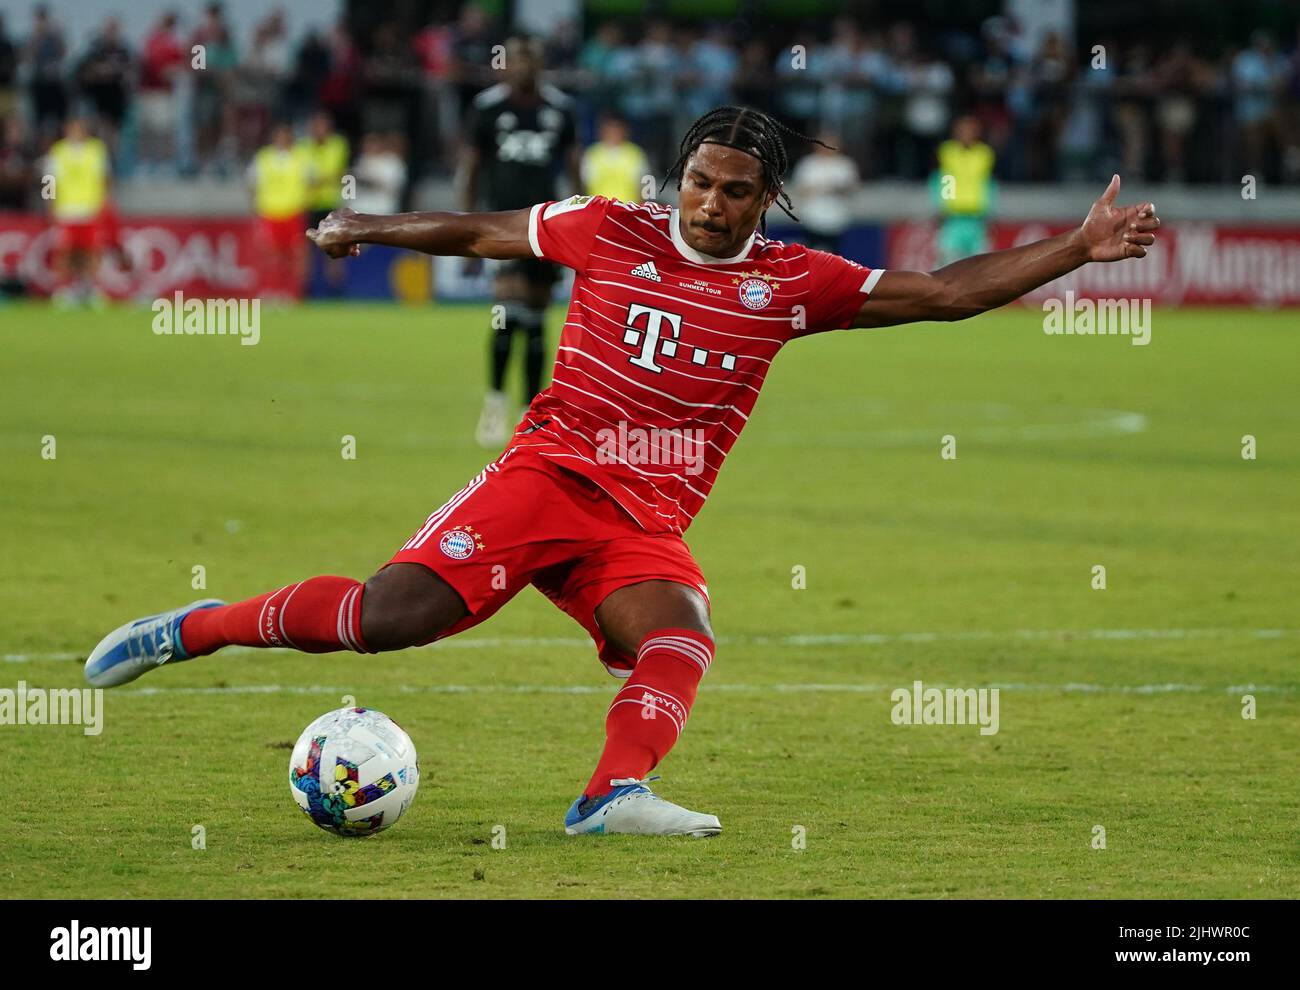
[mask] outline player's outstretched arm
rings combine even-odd
[[[530,258],[534,256],[529,241],[529,209],[499,212],[458,213],[454,212],[416,212],[385,216],[360,214],[346,208],[331,212],[317,227],[307,230],[307,237],[331,258],[339,258],[360,254],[360,244],[378,244],[410,249],[436,255],[503,259]]]
[[[1160,223],[1150,202],[1134,206],[1116,206],[1114,202],[1121,185],[1117,174],[1077,230],[1016,248],[970,257],[930,273],[887,270],[881,277],[851,326],[862,328],[882,327],[917,321],[963,319],[1000,306],[1087,263],[1146,257],[1146,248],[1153,244]]]

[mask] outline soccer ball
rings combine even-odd
[[[419,771],[415,748],[407,733],[385,714],[372,709],[353,707],[334,710],[313,721],[298,739],[290,760],[290,786],[295,802],[316,825],[339,836],[370,836],[392,826],[410,806],[418,788]]]

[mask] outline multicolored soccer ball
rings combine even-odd
[[[335,710],[321,716],[308,726],[296,743],[290,761],[290,785],[295,802],[316,825],[339,836],[369,836],[392,826],[410,806],[418,788],[419,772],[415,747],[406,732],[381,711],[355,707]]]

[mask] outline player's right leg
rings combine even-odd
[[[158,666],[212,653],[226,646],[285,647],[311,654],[347,650],[365,653],[404,649],[460,632],[488,618],[532,579],[535,570],[564,560],[571,544],[550,538],[541,514],[555,503],[553,483],[520,449],[511,447],[429,517],[384,567],[364,583],[338,576],[314,577],[232,605],[210,599],[133,621],[105,636],[86,661],[85,675],[93,685],[104,687],[125,683]],[[533,512],[519,513],[519,505],[531,505]]]
[[[413,563],[388,566],[364,583],[338,576],[314,577],[232,605],[209,599],[130,622],[104,637],[85,662],[85,678],[97,687],[125,684],[156,667],[210,654],[226,646],[287,647],[311,654],[348,650],[364,653],[403,649],[431,641],[466,616],[465,604],[447,582],[425,567]]]

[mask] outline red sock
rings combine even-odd
[[[638,649],[636,665],[626,684],[616,695],[607,715],[606,726],[607,741],[598,765],[584,793],[588,798],[603,795],[613,789],[610,780],[624,778],[641,779],[660,762],[676,742],[687,719],[696,696],[699,681],[714,659],[714,645],[709,637],[691,630],[667,628],[655,631],[645,638]]]
[[[183,650],[191,657],[209,654],[224,646],[289,647],[308,653],[321,653],[341,650],[368,651],[361,637],[361,609],[364,584],[349,578],[323,575],[290,585],[273,592],[233,604],[193,611],[184,618],[180,631]]]

